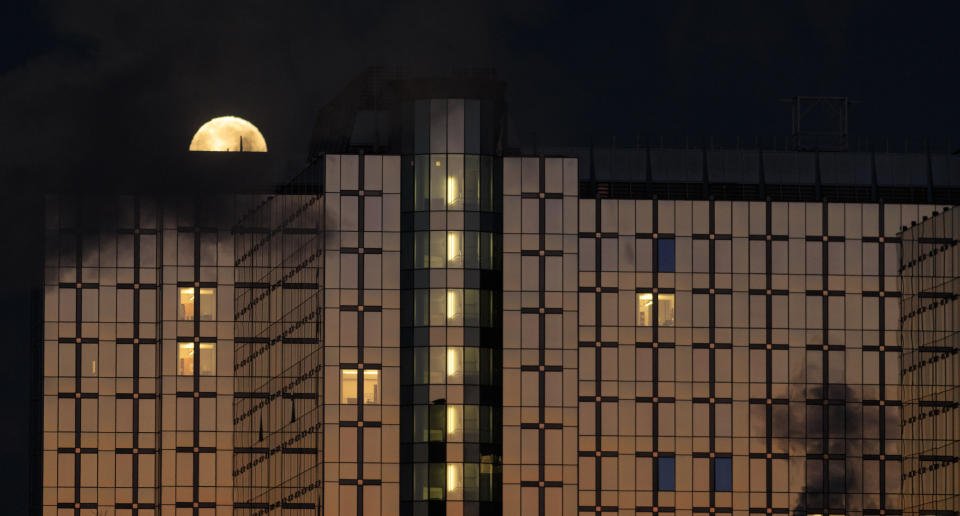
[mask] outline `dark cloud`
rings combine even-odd
[[[18,176],[48,166],[59,182],[77,178],[71,170],[141,156],[160,156],[184,148],[193,130],[214,115],[234,112],[259,124],[272,148],[302,162],[315,110],[355,74],[369,65],[385,64],[440,71],[454,66],[494,65],[509,85],[508,95],[520,139],[537,132],[539,140],[585,140],[586,134],[685,133],[693,134],[784,135],[789,131],[789,111],[777,99],[796,94],[848,95],[866,101],[853,113],[853,123],[888,136],[957,134],[958,103],[949,101],[958,84],[958,48],[949,37],[958,13],[895,9],[869,2],[797,2],[784,5],[742,0],[714,3],[686,1],[640,5],[495,1],[463,5],[445,2],[128,2],[117,0],[97,3],[43,2],[27,16],[47,38],[21,53],[30,57],[0,76],[0,111],[5,114],[0,133],[16,152],[7,155],[7,170]]]

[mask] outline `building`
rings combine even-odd
[[[917,514],[953,514],[960,509],[960,476],[956,473],[959,451],[960,433],[957,428],[958,380],[956,339],[959,325],[957,308],[958,282],[958,210],[950,210],[942,213],[934,212],[932,218],[923,217],[920,223],[904,229],[901,244],[902,298],[901,307],[903,359],[902,365],[904,509]]]
[[[901,493],[909,457],[901,442],[900,295],[900,228],[960,199],[960,159],[943,152],[824,152],[738,146],[542,149],[527,155],[506,145],[503,84],[485,70],[429,82],[380,69],[360,78],[320,113],[309,166],[287,186],[275,190],[170,199],[144,195],[97,202],[50,198],[43,334],[43,449],[42,508],[43,514],[358,514],[739,514],[895,515],[908,512]],[[92,205],[105,221],[78,231],[80,214]]]

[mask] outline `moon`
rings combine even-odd
[[[220,116],[212,119],[201,126],[194,135],[189,147],[189,151],[240,152],[267,152],[267,146],[264,138],[256,126],[244,119],[234,116]]]

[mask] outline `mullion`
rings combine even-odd
[[[879,408],[879,441],[881,458],[879,462],[881,470],[879,477],[880,505],[881,510],[886,510],[886,484],[885,480],[886,464],[886,397],[885,392],[886,382],[885,339],[886,329],[885,306],[885,297],[880,297],[878,301],[878,338],[879,352],[878,356]],[[879,277],[878,290],[883,293],[886,289],[885,256],[885,247],[887,243],[881,241],[878,245],[878,271]],[[884,205],[881,199],[878,211],[878,235],[884,237]]]
[[[363,442],[364,426],[358,423],[364,421],[363,407],[364,391],[364,369],[358,365],[364,363],[364,330],[363,332],[365,311],[357,310],[357,353],[358,359],[357,390],[358,394],[357,403],[358,424],[357,429],[357,516],[363,516],[363,481],[364,477]],[[358,246],[361,250],[364,246],[363,238],[365,224],[364,213],[365,195],[364,188],[365,160],[361,152],[358,163],[357,236]],[[357,269],[358,307],[364,305],[364,254],[357,253]]]
[[[823,457],[821,465],[821,489],[824,496],[831,492],[829,485],[829,446],[830,410],[823,405],[822,401],[829,398],[829,345],[829,295],[823,295],[821,305],[822,343],[824,347],[821,352],[822,361],[821,378],[821,403],[819,409],[821,420],[821,442]],[[821,274],[822,288],[824,292],[829,292],[829,205],[825,200],[822,204],[821,227]],[[826,508],[827,500],[823,498],[821,507]]]
[[[595,462],[595,508],[598,514],[601,506],[602,468],[600,453],[601,448],[602,411],[603,405],[601,400],[602,390],[602,346],[597,346],[595,350],[595,434],[594,438],[595,444],[594,449],[596,453]],[[595,287],[601,288],[602,238],[602,225],[601,220],[602,212],[600,199],[594,200],[596,236],[595,241]],[[596,342],[602,342],[602,294],[598,293],[596,297],[595,310],[595,330]]]
[[[545,378],[546,374],[545,337],[545,310],[540,310],[538,316],[538,353],[539,357],[538,378],[539,395],[538,404],[538,447],[538,481],[538,509],[540,516],[545,516],[545,481],[545,447],[546,427],[545,410]],[[539,159],[539,198],[538,202],[539,248],[538,258],[539,292],[539,305],[541,309],[545,308],[545,248],[545,210],[546,206],[545,191],[545,158],[541,155]]]
[[[137,395],[133,397],[132,404],[133,417],[132,424],[133,436],[132,434],[133,448],[139,449],[139,383],[140,361],[139,357],[140,317],[140,291],[139,287],[140,275],[140,211],[139,198],[134,196],[134,224],[133,247],[133,270],[134,280],[133,303],[133,336],[134,340],[133,349],[133,393]],[[133,514],[138,514],[139,508],[139,452],[131,456],[132,468],[132,502],[134,507]]]
[[[765,357],[765,391],[768,399],[773,399],[772,371],[773,347],[773,313],[773,297],[769,293],[765,298]],[[765,406],[765,423],[766,431],[765,442],[766,454],[765,463],[766,507],[769,511],[773,505],[773,478],[772,474],[773,460],[772,456],[773,452],[773,404],[768,402]],[[773,242],[772,237],[773,233],[772,222],[772,204],[768,199],[765,203],[765,232],[766,236],[764,245],[765,273],[765,282],[766,292],[772,293],[773,289],[772,282],[772,256]]]
[[[656,344],[652,348],[652,376],[653,380],[652,391],[654,402],[652,406],[652,441],[653,453],[656,458],[653,462],[653,475],[654,481],[652,497],[653,507],[659,507],[659,492],[660,488],[659,467],[659,421],[659,395],[659,324],[658,301],[659,296],[655,296],[653,305],[652,328],[652,341]],[[652,289],[659,289],[659,239],[655,237],[652,241],[653,252],[652,257],[653,266],[652,283]],[[658,200],[655,195],[652,204],[652,231],[655,236],[659,236],[659,205]]]
[[[716,396],[715,375],[716,359],[716,274],[715,268],[716,254],[715,221],[715,209],[714,202],[711,198],[708,205],[709,231],[711,237],[708,241],[709,278],[708,305],[710,322],[709,327],[709,346],[708,350],[709,364],[709,393],[711,401],[709,405],[709,465],[709,504],[712,509],[716,506],[715,488],[716,484],[716,465],[715,461],[716,449],[716,406],[713,402]]]
[[[75,250],[75,259],[77,287],[75,293],[76,298],[75,315],[75,334],[76,340],[75,351],[75,387],[77,395],[75,399],[75,449],[81,449],[81,434],[82,400],[81,394],[82,390],[82,293],[81,287],[83,266],[82,261],[82,248],[84,234],[82,216],[82,209],[78,209],[78,229]],[[81,454],[75,454],[74,467],[74,491],[75,495],[74,512],[76,516],[80,515]]]

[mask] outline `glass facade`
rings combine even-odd
[[[400,157],[394,156],[327,155],[324,164],[324,302],[323,361],[324,367],[323,426],[323,514],[352,515],[396,515],[401,498],[400,441],[401,404],[400,373],[401,280],[400,269]]]
[[[810,203],[580,199],[578,257],[578,500],[568,513],[718,513],[895,514],[901,512],[901,477],[898,323],[898,233],[901,225],[933,210],[930,206],[845,203]],[[521,330],[505,324],[505,336]]]
[[[903,231],[901,243],[901,312],[903,361],[901,365],[903,412],[903,477],[904,511],[913,514],[956,514],[960,507],[960,476],[957,471],[957,464],[960,459],[960,434],[956,410],[960,402],[957,339],[960,326],[957,297],[960,292],[960,254],[956,248],[960,234],[960,211],[954,209],[935,216]]]
[[[47,200],[43,358],[43,514],[138,514],[183,513],[210,514],[232,510],[234,427],[232,423],[234,370],[233,270],[232,199],[223,197],[164,199],[121,197],[81,200],[62,197]]]
[[[578,210],[577,185],[578,169],[576,159],[542,158],[504,158],[504,219],[503,286],[504,292],[503,339],[503,441],[504,445],[503,506],[504,514],[566,514],[578,507],[578,467],[580,451],[588,443],[578,432],[581,416],[578,412],[578,297]]]
[[[479,131],[483,110],[480,101],[468,99],[413,100],[411,108],[414,128],[413,154],[403,156],[402,176],[401,319],[401,513],[406,514],[431,514],[472,515],[500,513],[501,437],[501,287],[502,205],[501,160],[487,154]]]
[[[294,193],[276,196],[239,196],[235,198],[236,221],[230,227],[233,238],[232,264],[234,311],[227,316],[234,319],[233,360],[227,367],[232,371],[233,411],[232,415],[233,443],[232,483],[225,482],[219,487],[232,488],[232,514],[267,514],[279,511],[292,515],[313,515],[321,507],[323,446],[322,387],[324,376],[321,336],[324,323],[321,292],[324,282],[322,249],[324,200],[319,191],[311,193]],[[310,167],[302,175],[317,175],[315,168]],[[200,315],[202,319],[203,292],[200,288]]]
[[[481,100],[417,99],[402,107],[413,134],[399,155],[326,154],[316,164],[311,191],[172,199],[137,197],[47,200],[43,340],[43,514],[287,514],[386,515],[773,514],[876,515],[955,510],[954,439],[955,376],[956,214],[937,216],[904,233],[901,228],[934,212],[934,204],[592,198],[581,194],[582,161],[560,156],[504,157],[483,135],[490,116]]]

